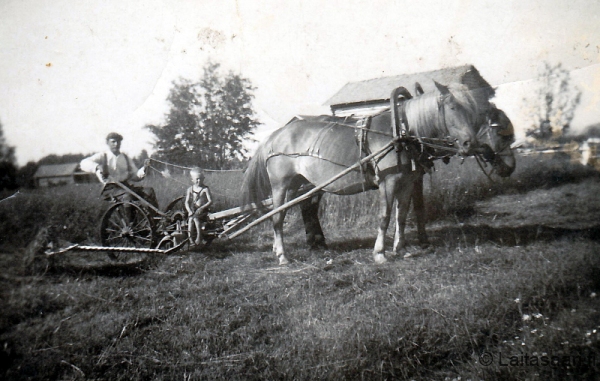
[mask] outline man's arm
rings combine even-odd
[[[102,165],[103,165],[103,159],[104,153],[100,152],[82,160],[80,163],[81,170],[88,173],[95,173],[101,183],[105,183],[108,181],[104,176]]]
[[[98,169],[102,170],[103,158],[104,153],[100,152],[82,160],[80,163],[81,170],[88,173],[95,173]]]

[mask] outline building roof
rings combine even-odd
[[[413,94],[416,81],[420,84],[425,92],[433,91],[435,88],[434,81],[447,86],[451,83],[462,83],[472,90],[479,89],[485,89],[488,94],[488,99],[494,95],[494,90],[488,82],[483,79],[475,67],[471,65],[465,65],[463,66],[448,68],[425,72],[385,77],[362,81],[348,83],[343,87],[324,104],[333,108],[338,105],[344,105],[364,103],[378,101],[389,101],[392,90],[398,87],[403,86]]]
[[[60,177],[65,176],[70,176],[74,174],[78,167],[80,163],[70,163],[66,164],[43,165],[39,166],[35,174],[34,173],[34,178]]]

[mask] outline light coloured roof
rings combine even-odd
[[[425,72],[385,77],[355,82],[349,82],[327,101],[324,105],[332,106],[359,103],[378,101],[386,101],[390,99],[390,95],[393,90],[398,87],[403,86],[414,95],[414,89],[416,81],[420,84],[425,92],[434,91],[435,87],[433,80],[444,85],[448,85],[451,83],[462,83],[472,90],[479,89],[486,89],[489,99],[494,95],[494,91],[490,84],[485,81],[474,66],[470,65],[448,68]]]
[[[77,163],[70,163],[66,164],[42,165],[38,169],[34,175],[34,178],[53,177],[68,176],[73,175],[77,168],[79,164]]]

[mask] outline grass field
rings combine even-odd
[[[386,265],[374,265],[370,258],[375,236],[377,203],[375,191],[351,197],[326,196],[321,212],[330,250],[319,252],[306,250],[299,213],[292,212],[286,223],[286,241],[292,265],[280,268],[270,251],[272,235],[269,223],[233,241],[217,241],[205,252],[183,252],[136,266],[111,266],[108,259],[74,253],[66,255],[48,268],[22,267],[23,248],[41,226],[54,225],[64,239],[76,242],[94,241],[103,204],[97,200],[98,184],[24,193],[0,205],[0,235],[3,244],[0,309],[0,375],[9,380],[119,380],[280,379],[565,380],[598,379],[600,355],[600,243],[600,179],[595,172],[560,159],[520,158],[517,172],[507,181],[491,184],[468,161],[442,168],[425,181],[431,247],[424,249],[417,247],[414,227],[408,226],[408,258],[392,256]],[[227,178],[206,179],[223,207],[235,204],[238,177]],[[151,179],[162,204],[181,193],[186,185]]]

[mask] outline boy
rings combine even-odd
[[[202,244],[202,229],[207,221],[209,207],[212,203],[212,197],[209,189],[204,183],[205,176],[203,170],[197,166],[191,169],[190,174],[193,185],[187,189],[186,193],[185,206],[189,215],[188,224],[190,241],[192,237],[193,224],[196,229],[196,239],[192,242],[192,246],[196,246]]]

